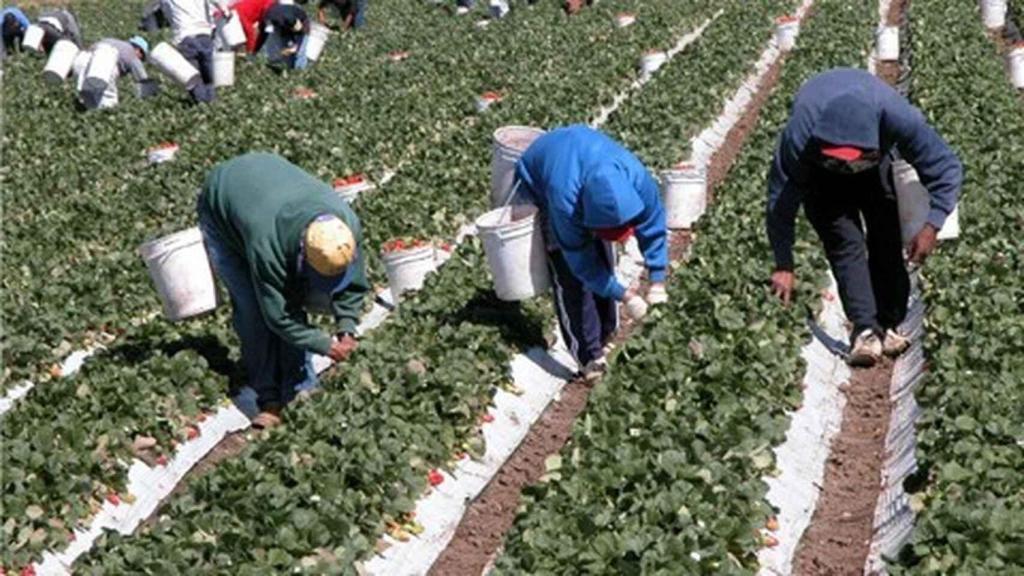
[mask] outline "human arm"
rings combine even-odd
[[[286,275],[284,263],[258,258],[251,251],[249,257],[254,290],[264,319],[271,331],[293,346],[302,349],[325,355],[330,353],[332,345],[332,338],[322,331],[309,325],[305,320],[305,314],[300,303],[288,302],[285,296]]]

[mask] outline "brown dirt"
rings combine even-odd
[[[887,360],[875,368],[854,371],[851,381],[842,388],[848,400],[843,413],[841,430],[833,441],[826,467],[823,487],[812,519],[797,548],[793,563],[795,575],[834,576],[860,576],[863,572],[873,531],[875,510],[880,490],[881,470],[885,455],[885,442],[891,409],[889,389],[892,375],[892,362]]]
[[[536,483],[545,471],[545,459],[561,450],[570,436],[574,422],[585,408],[592,387],[578,380],[566,385],[559,399],[551,404],[532,427],[526,438],[474,502],[470,504],[452,540],[431,568],[429,576],[479,576],[500,552],[506,532],[512,527],[520,502],[521,491],[527,486]],[[746,113],[729,133],[723,146],[712,158],[708,171],[708,195],[711,202],[714,188],[722,182],[738,156],[744,142],[756,125],[760,111],[777,81],[781,68],[782,59],[770,69]],[[671,261],[686,260],[694,236],[687,232],[672,234],[670,245]],[[620,342],[628,338],[634,327],[626,325],[617,336],[616,341]]]

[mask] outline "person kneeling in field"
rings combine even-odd
[[[241,358],[251,388],[256,392],[260,413],[253,418],[254,427],[265,428],[280,424],[279,412],[299,391],[311,389],[318,383],[312,360],[313,353],[326,355],[336,362],[344,361],[357,346],[356,329],[369,288],[365,273],[360,222],[347,203],[327,185],[281,157],[266,153],[249,153],[219,164],[208,176],[197,203],[199,224],[213,269],[226,286],[232,302],[234,327],[241,341]],[[306,311],[333,315],[336,322],[336,338],[309,324]]]
[[[917,170],[930,195],[930,209],[926,224],[909,243],[909,261],[920,265],[935,248],[938,231],[956,205],[962,181],[962,166],[956,155],[928,123],[921,112],[887,84],[863,70],[839,69],[825,72],[808,81],[797,94],[789,121],[780,137],[772,163],[768,190],[767,229],[774,253],[773,291],[788,305],[794,285],[793,254],[795,217],[801,204],[824,246],[846,315],[853,324],[849,365],[870,368],[884,355],[896,358],[909,346],[908,338],[897,330],[907,314],[910,283],[903,256],[900,223],[892,177],[892,154],[896,152]]]
[[[137,84],[141,86],[149,80],[144,64],[149,49],[147,41],[138,35],[126,41],[113,38],[104,38],[91,47],[89,57],[77,61],[75,70],[79,103],[87,110],[115,107],[119,102],[117,82],[122,75],[130,73]],[[109,78],[89,78],[89,69],[100,45],[115,49],[117,61]],[[139,93],[143,98],[155,94],[144,92],[140,87]]]
[[[575,125],[554,130],[539,137],[525,152],[516,167],[516,182],[512,191],[538,206],[543,218],[558,319],[565,342],[589,382],[599,379],[606,370],[605,352],[618,326],[618,302],[624,302],[627,314],[638,319],[646,313],[647,303],[656,304],[667,301],[665,286],[668,260],[666,221],[658,184],[638,158],[606,135],[583,125]],[[635,234],[643,253],[651,284],[646,303],[640,295],[638,286],[624,287],[615,276],[615,256],[613,243],[623,243]]]

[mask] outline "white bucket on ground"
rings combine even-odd
[[[790,51],[795,47],[797,38],[799,31],[799,21],[796,17],[789,16],[776,19],[775,41],[780,51]]]
[[[881,26],[876,33],[876,52],[879,61],[895,61],[899,59],[900,53],[899,26]]]
[[[227,48],[234,49],[245,44],[246,39],[241,19],[236,12],[231,12],[230,16],[223,23],[219,30],[219,38],[222,45]]]
[[[99,43],[93,50],[85,75],[83,89],[97,92],[105,90],[112,84],[116,84],[118,55],[118,50],[109,44]]]
[[[1012,84],[1015,88],[1024,89],[1024,44],[1017,44],[1007,55],[1008,66]]]
[[[498,298],[507,301],[517,301],[543,294],[551,285],[547,262],[547,254],[541,228],[541,220],[537,206],[523,204],[494,209],[479,217],[476,221],[479,236],[482,240]]]
[[[22,41],[22,47],[38,52],[42,51],[42,41],[44,37],[44,32],[42,28],[35,24],[30,24],[25,31]]]
[[[310,28],[304,50],[306,58],[311,61],[317,61],[322,53],[331,33],[329,28],[318,23],[311,23]]]
[[[235,79],[235,52],[215,52],[213,60],[213,79],[215,88],[233,86]]]
[[[165,143],[147,150],[147,159],[150,164],[159,164],[171,161],[174,159],[180,148],[179,144],[173,143]]]
[[[524,126],[506,126],[498,129],[493,133],[491,172],[491,207],[494,208],[505,205],[515,179],[515,166],[528,147],[539,137],[546,132],[542,129]]]
[[[43,77],[47,82],[57,84],[62,82],[67,78],[80,51],[78,47],[72,42],[67,40],[62,39],[57,41],[53,47],[49,58],[43,71]]]
[[[664,171],[661,178],[663,202],[666,213],[666,226],[671,229],[689,229],[705,213],[707,202],[707,180],[705,171],[691,165],[680,165],[673,169]]]
[[[393,302],[398,303],[402,292],[421,289],[427,275],[436,269],[435,254],[435,249],[433,245],[427,245],[383,254],[382,258],[384,262]]]
[[[150,58],[156,67],[177,83],[189,90],[201,81],[199,72],[180,52],[167,42],[161,42],[151,51]]]
[[[343,199],[350,204],[356,200],[361,192],[371,188],[370,183],[364,178],[357,177],[353,179],[343,178],[334,179],[333,186],[334,191]]]
[[[641,59],[640,68],[642,72],[647,75],[652,74],[658,70],[663,65],[667,62],[668,57],[666,52],[661,51],[652,51],[644,54]]]
[[[893,177],[896,189],[902,239],[905,245],[909,243],[925,224],[930,208],[930,198],[927,190],[921,182],[916,170],[907,162],[901,160],[893,163]],[[938,234],[938,238],[944,240],[958,237],[960,232],[958,210],[958,205],[949,216]]]
[[[172,321],[178,321],[214,310],[217,305],[216,290],[212,272],[199,228],[194,227],[143,244],[140,248],[140,254],[145,262],[162,302],[165,316]]]
[[[476,110],[481,113],[484,112],[494,104],[500,102],[502,98],[501,94],[496,92],[487,92],[477,98],[476,103]]]
[[[1007,8],[1007,0],[980,0],[982,19],[985,27],[991,29],[996,29],[1004,27],[1006,18]]]

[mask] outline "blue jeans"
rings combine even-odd
[[[588,290],[569,268],[560,250],[548,252],[548,260],[553,286],[555,308],[562,334],[568,348],[582,370],[590,361],[603,357],[603,346],[614,334],[618,328],[619,322],[616,299],[602,297]],[[612,245],[599,240],[594,241],[600,244],[598,253],[603,255],[603,264],[614,271],[615,259]]]
[[[213,270],[227,288],[232,302],[233,324],[240,340],[242,364],[246,371],[249,385],[256,394],[256,403],[259,409],[280,408],[293,399],[297,392],[313,388],[317,385],[317,376],[312,364],[312,354],[287,343],[269,328],[262,315],[246,258],[230,247],[221,235],[206,205],[201,202],[197,208],[200,229]]]

